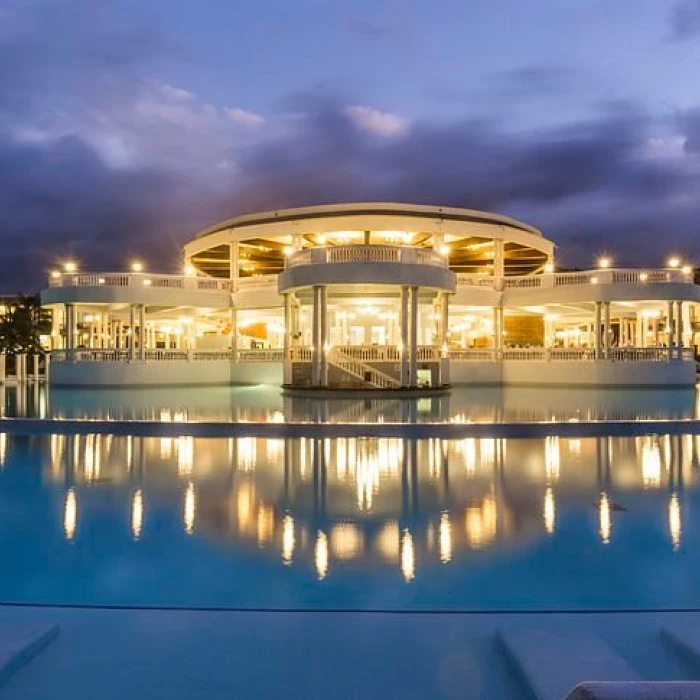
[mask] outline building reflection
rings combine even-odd
[[[632,502],[642,502],[650,517],[659,518],[671,550],[682,548],[683,493],[697,486],[700,439],[690,436],[516,439],[468,438],[456,441],[353,437],[317,439],[268,439],[245,437],[225,439],[149,438],[92,435],[47,437],[45,477],[62,491],[62,530],[66,541],[76,541],[88,526],[92,502],[108,489],[112,502],[124,498],[125,535],[137,543],[149,537],[159,518],[149,518],[148,511],[157,505],[174,510],[184,536],[207,539],[260,552],[286,566],[305,567],[323,582],[337,567],[390,566],[408,582],[418,578],[425,567],[450,566],[488,550],[498,553],[515,543],[556,538],[562,514],[576,509],[588,519],[591,540],[606,548],[614,547],[616,522]],[[3,442],[3,455],[10,460],[14,437]]]

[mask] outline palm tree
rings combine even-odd
[[[40,337],[51,333],[51,316],[49,312],[41,307],[39,297],[35,295],[23,296],[14,299],[7,304],[4,312],[0,317],[0,351],[10,354],[27,353],[43,353]]]

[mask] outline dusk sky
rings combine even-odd
[[[700,264],[700,0],[493,0],[489,2],[458,0],[49,0],[4,0],[0,5],[0,182],[1,290],[36,290],[55,261],[74,256],[84,269],[119,270],[137,255],[152,269],[176,270],[181,244],[207,224],[238,213],[336,201],[400,201],[462,206],[510,214],[536,226],[559,245],[560,264],[589,266],[597,253],[611,253],[620,264],[659,265],[672,253]]]

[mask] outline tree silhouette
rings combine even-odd
[[[10,354],[25,353],[43,353],[40,336],[51,334],[51,313],[41,307],[39,296],[29,296],[19,296],[6,304],[5,311],[0,317],[0,351]]]

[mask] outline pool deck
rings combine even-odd
[[[0,628],[59,625],[60,635],[0,688],[0,698],[31,700],[42,698],[99,699],[134,697],[169,700],[184,698],[454,698],[515,700],[528,697],[528,686],[545,693],[577,677],[576,659],[560,650],[575,647],[577,634],[607,668],[651,680],[700,680],[700,666],[691,653],[683,653],[668,632],[684,635],[692,645],[700,628],[700,612],[678,613],[430,614],[315,612],[172,611],[0,606]],[[528,634],[539,640],[535,655],[528,661]],[[543,679],[527,666],[531,661],[545,667]],[[520,654],[525,673],[516,671],[512,653]]]

